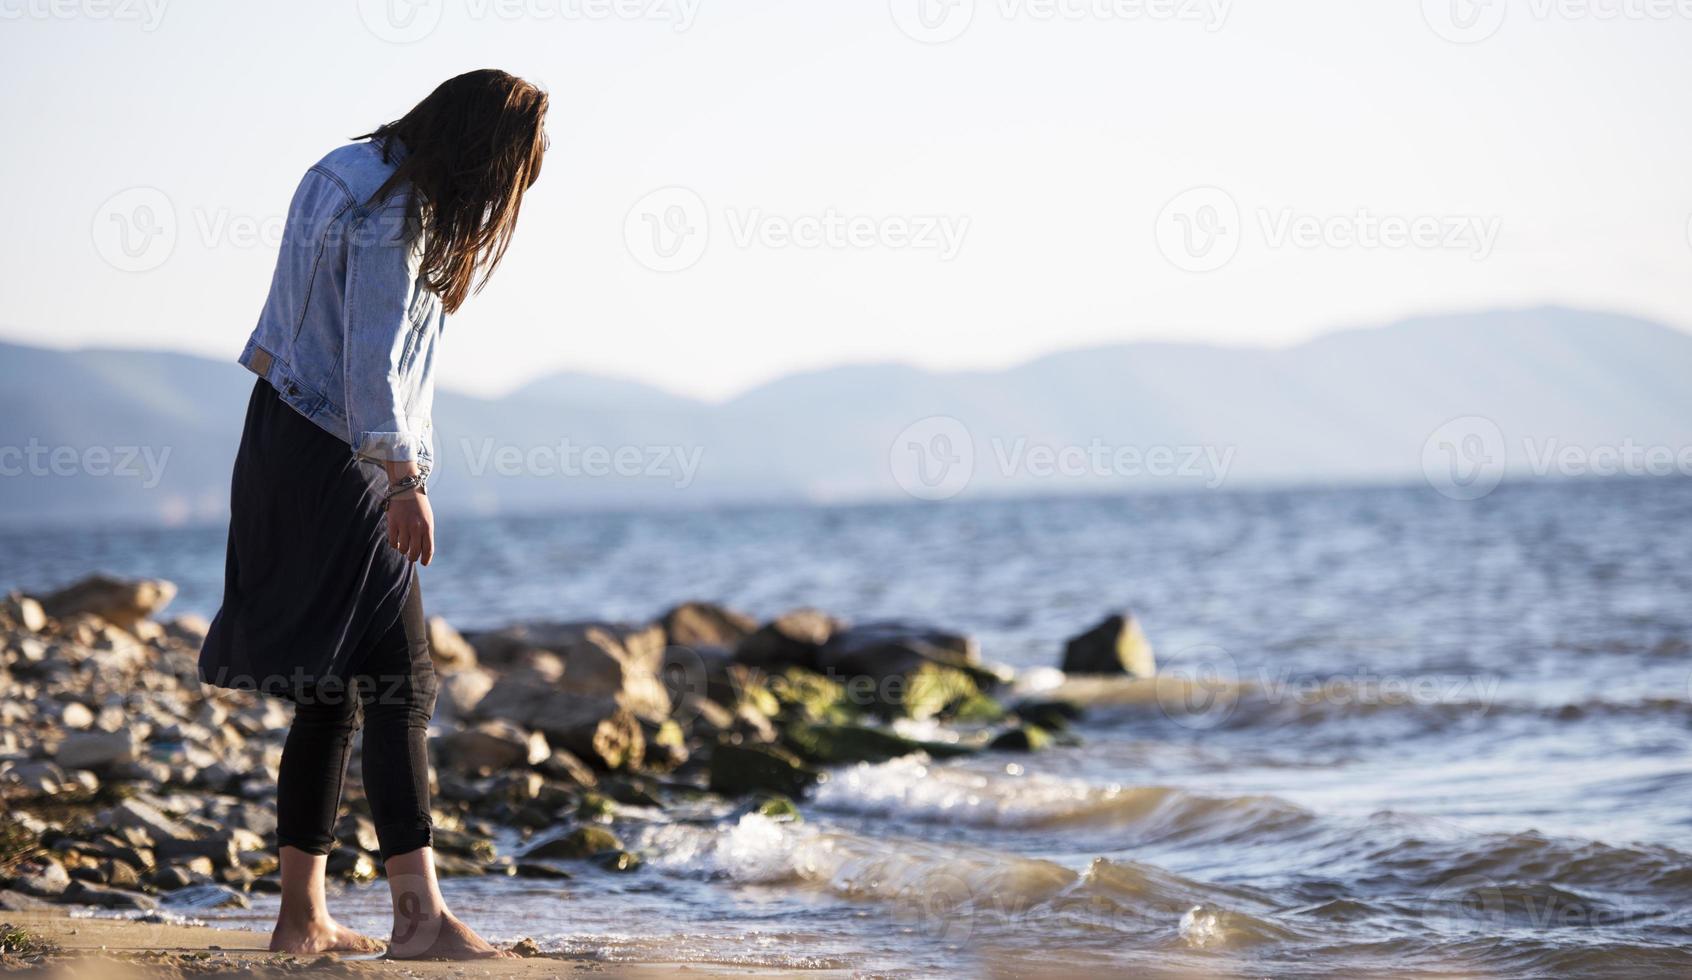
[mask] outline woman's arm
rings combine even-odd
[[[376,462],[419,460],[424,454],[425,438],[412,430],[399,391],[401,360],[410,325],[407,308],[415,288],[404,201],[390,201],[352,226],[349,238],[343,347],[343,374],[350,435],[355,455]]]
[[[383,464],[391,484],[412,475],[426,475],[423,465],[425,438],[411,429],[400,395],[400,361],[410,326],[406,307],[415,287],[404,202],[390,201],[352,227],[349,249],[343,352],[345,401],[353,450],[359,458]],[[390,498],[387,514],[388,542],[411,559],[428,564],[433,554],[433,516],[425,493],[410,490]]]

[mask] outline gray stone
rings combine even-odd
[[[167,814],[155,804],[139,797],[122,800],[105,815],[107,826],[118,828],[136,828],[142,830],[156,844],[168,841],[193,841],[197,836],[187,824]]]
[[[194,614],[184,614],[164,623],[164,634],[171,639],[197,652],[202,645],[210,627],[210,623],[204,617]]]
[[[1051,745],[1052,737],[1048,732],[1034,725],[1025,724],[1007,730],[993,738],[988,747],[992,750],[1026,752],[1043,750]]]
[[[160,840],[154,850],[160,862],[180,862],[185,859],[200,858],[208,859],[214,867],[221,868],[235,866],[240,848],[232,837],[198,840]]]
[[[732,796],[758,792],[778,793],[793,798],[801,796],[818,778],[818,773],[808,767],[794,754],[777,746],[721,743],[713,749],[709,765],[709,787],[712,791]]]
[[[1154,653],[1137,620],[1130,612],[1110,615],[1093,628],[1070,639],[1066,644],[1061,667],[1067,674],[1124,674],[1136,677],[1152,677],[1156,670]]]
[[[68,733],[54,756],[56,762],[66,769],[92,769],[96,770],[129,764],[136,761],[141,750],[140,741],[132,731],[126,729],[118,731],[80,731]]]
[[[553,779],[564,780],[585,788],[591,788],[597,785],[597,777],[592,768],[572,753],[562,748],[554,748],[540,767],[542,774]]]
[[[441,616],[429,618],[427,626],[431,657],[436,670],[443,675],[463,670],[474,669],[477,665],[477,654],[473,646]]]
[[[61,710],[59,721],[62,726],[69,729],[86,730],[94,724],[94,714],[90,708],[83,704],[73,701],[65,704]]]
[[[473,717],[477,707],[493,688],[495,681],[491,674],[481,669],[468,669],[446,674],[439,679],[436,720],[444,724]]]
[[[161,866],[148,876],[148,883],[160,891],[172,891],[188,887],[196,883],[196,878],[187,869],[177,866]]]
[[[0,889],[0,911],[39,911],[51,908],[51,903],[19,891]]]
[[[645,758],[645,737],[639,722],[631,712],[617,710],[597,719],[590,717],[573,724],[562,722],[543,725],[550,743],[575,755],[597,768],[610,770],[639,768]]]
[[[72,884],[69,874],[59,862],[48,858],[36,858],[13,875],[12,888],[32,896],[42,898],[54,898],[63,894]]]
[[[713,647],[731,650],[758,629],[758,622],[750,616],[716,604],[700,602],[687,602],[672,608],[661,617],[660,622],[668,647]]]
[[[42,600],[42,606],[50,617],[63,620],[78,614],[91,614],[126,630],[132,630],[137,621],[148,618],[175,598],[177,587],[165,580],[124,580],[104,575],[94,575],[49,595]]]
[[[84,882],[73,882],[61,897],[63,901],[79,904],[97,906],[109,909],[152,910],[158,908],[158,902],[147,895]]]
[[[815,669],[818,654],[834,633],[844,626],[840,621],[815,609],[797,609],[784,614],[768,623],[746,638],[737,646],[735,656],[737,662],[770,670],[778,670],[789,665]]]
[[[443,763],[466,773],[476,773],[537,764],[547,759],[551,751],[546,739],[537,732],[530,732],[509,721],[491,720],[477,723],[474,727],[441,737],[438,746]]]
[[[68,781],[65,773],[60,767],[50,762],[37,761],[7,765],[0,769],[0,783],[12,785],[27,795],[34,797],[45,797],[58,794]]]
[[[558,831],[539,838],[522,852],[519,859],[524,862],[549,859],[579,859],[605,852],[623,849],[623,845],[616,835],[604,828],[595,826],[584,826],[565,831]]]
[[[370,852],[379,852],[379,839],[372,821],[359,814],[348,814],[341,817],[337,822],[334,829],[335,836],[338,840],[354,843],[359,849]]]
[[[40,602],[34,598],[20,593],[11,593],[0,604],[0,614],[32,633],[40,633],[47,626],[47,616]]]

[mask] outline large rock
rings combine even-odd
[[[540,714],[545,699],[555,690],[562,674],[561,665],[555,670],[532,667],[524,667],[505,673],[464,712],[470,718],[507,720],[528,727],[534,727],[533,722]]]
[[[172,582],[156,579],[126,580],[104,575],[95,575],[75,583],[44,598],[41,605],[49,616],[60,620],[79,613],[89,613],[133,633],[138,622],[150,617],[169,603],[176,596],[177,588]]]
[[[198,836],[187,824],[169,815],[153,803],[140,797],[134,797],[122,801],[106,813],[103,818],[105,826],[120,830],[133,828],[144,832],[148,840],[157,843],[167,841],[192,841]]]
[[[544,737],[537,732],[530,732],[508,721],[491,720],[478,723],[471,728],[444,736],[437,745],[443,763],[469,775],[537,764],[546,760],[551,755],[551,749]]]
[[[1137,620],[1131,613],[1112,614],[1092,629],[1070,639],[1066,644],[1061,667],[1066,674],[1124,674],[1136,677],[1152,677],[1156,670],[1154,653]]]
[[[644,757],[645,742],[639,722],[660,723],[670,715],[670,696],[655,670],[663,652],[660,633],[656,646],[644,631],[617,631],[592,624],[574,632],[554,634],[554,653],[560,668],[555,677],[549,669],[516,670],[501,678],[471,712],[476,718],[505,720],[543,732],[551,744],[569,751],[598,767],[610,769],[638,766]]]
[[[567,644],[560,644],[552,652],[558,665],[556,676],[549,667],[536,666],[513,671],[501,678],[474,709],[475,717],[501,718],[548,732],[572,730],[622,709],[655,722],[668,716],[671,706],[669,695],[656,671],[664,653],[661,646],[646,651],[647,638],[640,634],[641,649],[630,649],[619,634],[597,627],[588,627]]]
[[[838,620],[816,609],[798,609],[783,614],[745,638],[736,649],[736,662],[770,670],[777,670],[790,666],[797,666],[815,670],[818,656],[823,647],[843,624]]]
[[[160,840],[154,849],[157,860],[167,863],[179,863],[197,858],[206,858],[218,869],[238,866],[242,845],[254,843],[247,837],[222,834],[197,840]],[[262,847],[263,843],[261,838],[256,845]]]
[[[661,660],[665,643],[664,631],[655,624],[634,624],[599,622],[533,622],[506,627],[499,630],[467,634],[466,639],[475,649],[481,663],[500,668],[510,667],[520,662],[524,654],[534,651],[547,651],[568,659],[568,650],[588,641],[598,642],[600,637],[609,636],[626,658],[655,672]]]
[[[977,644],[968,636],[943,630],[898,622],[875,622],[835,632],[816,654],[816,670],[843,687],[845,701],[855,709],[885,716],[933,717],[981,697],[981,688],[994,686],[998,680],[991,670],[980,666]]]
[[[672,704],[676,706],[678,718],[682,705],[704,698],[735,700],[731,672],[735,667],[732,648],[702,645],[693,646],[673,645],[666,648],[659,673],[660,679]]]
[[[110,909],[149,911],[158,908],[158,901],[144,894],[76,881],[61,896],[64,901]]]
[[[880,700],[870,706],[872,711],[885,716],[903,716],[918,719],[925,719],[940,716],[952,717],[983,698],[974,676],[965,670],[929,662],[906,675],[888,679]]]
[[[800,758],[791,752],[774,745],[753,745],[724,742],[714,746],[709,765],[709,790],[731,796],[760,792],[775,793],[796,798],[817,781],[819,774],[804,764]]]
[[[20,870],[13,873],[12,888],[37,898],[56,898],[64,894],[72,883],[70,876],[59,862],[49,858],[42,857],[31,860]]]
[[[54,756],[54,762],[66,769],[82,769],[101,770],[136,762],[141,750],[141,742],[132,731],[126,729],[117,732],[95,731],[72,731],[67,734]]]
[[[178,616],[165,623],[163,627],[165,636],[197,651],[201,648],[210,628],[210,623],[205,617],[190,613]]]
[[[862,762],[878,763],[922,751],[922,744],[888,730],[856,725],[801,724],[790,727],[784,733],[784,742],[809,762],[821,765],[837,765]]]
[[[446,674],[472,669],[478,665],[476,651],[468,641],[441,616],[430,617],[427,624],[430,652],[434,666],[439,673]]]
[[[571,753],[598,768],[609,770],[639,768],[644,761],[646,744],[640,721],[632,714],[622,709],[603,717],[586,721],[572,727],[557,725],[544,728],[550,743]]]
[[[55,795],[67,787],[69,781],[66,773],[57,765],[44,761],[29,762],[0,762],[0,787],[8,788],[27,797],[43,798]]]
[[[472,717],[476,708],[492,689],[495,683],[494,678],[486,671],[479,669],[470,669],[447,674],[439,678],[436,717],[437,722],[448,724]]]
[[[879,622],[859,625],[833,634],[817,654],[817,669],[834,677],[868,676],[880,679],[892,676],[906,676],[928,663],[964,668],[979,663],[978,647],[973,639],[961,634],[899,622]]]
[[[557,831],[539,838],[527,847],[520,856],[524,861],[542,859],[581,859],[606,852],[617,851],[623,848],[622,842],[610,831],[602,827],[588,825],[575,828],[568,831]]]
[[[581,787],[591,788],[597,785],[597,777],[592,769],[578,757],[564,749],[554,747],[548,758],[539,765],[541,773],[552,779],[567,781]]]
[[[1031,724],[1025,724],[1006,730],[993,738],[988,747],[993,750],[1029,752],[1043,750],[1052,744],[1052,736],[1042,728]]]
[[[18,891],[0,889],[0,912],[11,911],[15,912],[24,911],[49,911],[52,907],[52,903],[28,895]]]
[[[677,606],[665,613],[660,620],[667,645],[673,647],[711,647],[732,650],[759,628],[756,620],[745,614],[715,604],[700,602],[688,602]]]
[[[647,649],[649,637],[641,636],[641,647],[629,646],[624,636],[595,627],[584,631],[579,641],[558,651],[564,662],[564,675],[558,686],[561,693],[575,696],[612,698],[620,706],[642,717],[657,720],[668,715],[670,707],[669,697],[657,674],[663,654],[662,645]]]

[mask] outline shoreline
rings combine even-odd
[[[0,975],[34,974],[69,977],[111,978],[132,977],[162,978],[232,976],[272,976],[325,972],[354,977],[402,977],[530,978],[582,975],[637,978],[684,976],[700,979],[800,975],[819,978],[851,977],[851,970],[783,968],[691,962],[612,962],[578,956],[545,953],[512,959],[473,961],[389,961],[374,957],[325,954],[304,957],[267,951],[267,933],[205,925],[174,924],[125,919],[75,916],[69,908],[0,912],[0,925],[21,930],[54,948],[42,952],[0,954]]]
[[[1048,748],[1075,744],[1080,705],[1016,688],[1016,671],[984,661],[973,636],[926,624],[884,621],[852,623],[803,606],[766,621],[714,603],[688,601],[644,621],[534,621],[462,634],[439,617],[429,620],[430,656],[440,687],[429,739],[435,864],[441,877],[512,878],[543,890],[574,878],[574,893],[636,893],[655,826],[707,825],[722,832],[754,817],[773,835],[804,823],[804,805],[838,768],[911,757],[1001,756],[1006,764]],[[251,907],[252,896],[277,894],[275,782],[291,713],[280,699],[200,683],[197,659],[208,625],[198,617],[159,617],[178,590],[172,582],[96,575],[39,597],[17,592],[0,599],[0,701],[10,721],[0,744],[0,918],[71,950],[116,952],[139,961],[149,950],[169,949],[164,976],[191,975],[206,964],[239,972],[255,964],[294,969],[299,961],[267,952],[268,934],[163,924],[169,913]],[[549,958],[529,939],[519,947],[549,966],[543,972],[505,962],[458,964],[454,976],[555,975],[559,963],[636,974],[646,968],[708,976],[840,973],[862,949],[849,942],[844,957],[783,964],[742,959],[759,931],[667,948],[565,947],[564,959]],[[1132,614],[1123,610],[1061,644],[1062,676],[1096,674],[1156,687],[1154,654]],[[364,797],[364,755],[353,753],[327,871],[332,881],[366,883],[380,877],[378,837]],[[919,909],[958,902],[941,876],[896,899]],[[41,903],[137,914],[140,920],[77,918]]]

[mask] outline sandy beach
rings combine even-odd
[[[40,951],[0,954],[0,974],[112,980],[123,978],[154,978],[291,975],[303,973],[358,977],[530,978],[572,976],[647,978],[678,976],[696,978],[786,976],[796,972],[737,966],[668,963],[614,964],[550,955],[476,962],[397,962],[368,957],[294,956],[267,952],[268,936],[259,932],[103,918],[74,917],[63,911],[53,910],[0,913],[6,934],[18,929],[43,947]],[[848,976],[844,970],[803,971],[803,976],[823,978]]]

